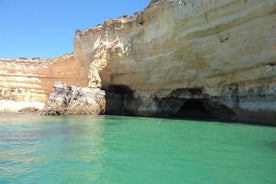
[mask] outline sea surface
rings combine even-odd
[[[63,116],[55,117],[30,114],[0,113],[0,183],[7,184],[33,184],[71,183],[120,184],[161,184],[165,183],[172,184],[276,184],[276,128],[272,127],[214,122],[185,120],[132,117],[108,116]]]

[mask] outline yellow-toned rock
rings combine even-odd
[[[76,62],[73,55],[66,55],[55,58],[45,59],[0,59],[0,100],[6,100],[21,101],[30,102],[35,101],[44,103],[52,89],[52,87],[55,81],[62,81],[72,85],[87,86],[88,81],[87,79],[87,75],[80,70],[79,63]]]
[[[132,114],[150,116],[174,116],[193,117],[199,115],[195,112],[200,110],[212,117],[229,120],[239,120],[253,122],[262,122],[268,124],[276,124],[276,73],[275,69],[276,51],[276,28],[275,24],[276,18],[276,4],[274,0],[250,0],[246,1],[240,0],[217,0],[193,1],[173,0],[167,1],[160,0],[154,1],[144,10],[129,17],[120,17],[116,19],[110,19],[103,24],[77,33],[74,44],[74,53],[76,60],[87,69],[89,87],[101,87],[108,90],[110,94],[124,100],[122,110],[127,110]],[[118,90],[123,92],[120,97]],[[186,113],[190,109],[194,112]],[[114,93],[109,89],[115,89]],[[130,89],[125,93],[126,88]],[[193,108],[191,104],[195,104]]]
[[[106,114],[118,114],[191,118],[214,118],[229,121],[246,121],[252,123],[260,123],[272,125],[276,125],[276,36],[276,0],[158,0],[154,0],[143,10],[131,16],[125,16],[105,21],[102,25],[76,32],[73,54],[52,59],[26,60],[0,60],[0,98],[18,101],[45,101],[55,81],[62,81],[72,85],[77,85],[104,89],[106,93]]]

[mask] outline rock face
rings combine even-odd
[[[194,1],[172,0],[168,1],[162,0],[151,1],[146,9],[131,16],[108,20],[104,24],[76,33],[74,45],[74,57],[88,71],[88,87],[100,87],[106,90],[109,104],[115,104],[119,101],[120,110],[110,108],[107,112],[115,114],[119,111],[128,114],[147,116],[188,117],[217,118],[217,119],[255,122],[267,124],[276,124],[276,32],[276,0],[214,0]]]
[[[45,103],[46,100],[52,89],[53,85],[55,81],[62,81],[67,83],[73,85],[87,86],[87,74],[81,71],[81,67],[76,61],[73,55],[65,55],[56,58],[44,59],[35,58],[31,59],[22,58],[20,59],[0,59],[0,100],[9,100],[21,102],[40,102]]]
[[[90,114],[95,115],[104,113],[105,107],[105,92],[97,88],[98,89],[83,88],[75,86],[71,86],[61,82],[56,82],[50,95],[46,102],[45,106],[42,110],[42,115],[61,115],[84,114]]]
[[[84,87],[100,88],[106,91],[106,105],[105,110],[107,114],[117,114],[189,118],[213,118],[230,121],[245,121],[272,125],[276,125],[276,14],[276,0],[156,0],[152,0],[144,10],[131,16],[126,16],[108,20],[101,25],[85,30],[76,32],[73,54],[62,58],[35,61],[9,60],[0,60],[0,95],[2,99],[14,100],[45,101],[54,81],[60,80],[72,85],[78,84]],[[45,114],[66,114],[70,112],[75,113],[73,107],[79,111],[85,108],[78,108],[76,104],[84,104],[85,99],[75,94],[79,89],[58,83],[48,101]],[[101,105],[94,110],[100,114],[103,109]],[[88,94],[102,94],[99,88],[97,93],[92,92]],[[71,101],[76,97],[80,102]],[[61,106],[62,110],[55,109]],[[71,99],[67,103],[67,97]]]

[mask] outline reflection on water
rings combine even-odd
[[[97,122],[102,118],[92,118],[86,123],[82,123],[82,117],[77,118],[75,117],[45,117],[32,114],[9,114],[1,114],[0,131],[0,183],[5,182],[9,182],[20,181],[28,183],[37,180],[43,183],[46,181],[53,182],[66,182],[68,177],[81,175],[82,178],[94,180],[96,179],[90,172],[84,171],[85,167],[90,167],[90,162],[99,162],[98,155],[102,155],[103,151],[100,145],[102,140],[101,134],[102,130],[102,123]],[[43,176],[48,173],[52,173],[50,177]],[[67,180],[69,183],[74,181]],[[80,121],[81,126],[77,123]]]
[[[192,121],[110,116],[85,116],[47,117],[34,114],[21,114],[1,113],[0,118],[0,183],[137,183],[257,183],[276,183],[276,160],[275,153],[276,129],[272,127],[251,126],[247,125]]]

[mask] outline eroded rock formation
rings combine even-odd
[[[126,16],[108,20],[101,25],[85,30],[76,32],[73,55],[61,60],[59,65],[48,60],[36,65],[35,69],[29,70],[21,67],[29,64],[16,61],[12,67],[0,60],[0,65],[4,64],[4,68],[11,68],[7,71],[1,70],[1,96],[18,100],[18,98],[31,99],[45,99],[54,81],[61,80],[70,84],[75,84],[80,82],[82,86],[105,89],[106,95],[106,113],[111,114],[195,118],[193,117],[212,118],[227,120],[244,121],[276,125],[276,34],[276,0],[154,0],[142,11],[130,16]],[[16,89],[22,89],[26,90],[19,93]],[[15,67],[18,74],[12,74]],[[15,92],[11,86],[16,86]],[[27,95],[32,94],[33,98]]]
[[[35,58],[31,59],[0,59],[0,100],[6,100],[30,102],[40,102],[45,103],[46,100],[52,89],[53,85],[55,81],[62,81],[67,83],[73,85],[87,86],[87,74],[82,71],[80,66],[75,60],[73,55],[65,55],[56,58],[44,59]]]
[[[151,116],[163,116],[192,117],[202,115],[220,119],[259,122],[270,124],[276,124],[276,87],[275,83],[276,39],[275,35],[276,31],[275,21],[276,4],[275,0],[207,0],[203,1],[175,0],[152,1],[146,9],[131,16],[108,20],[104,24],[77,33],[74,44],[74,54],[77,61],[83,65],[87,66],[89,82],[89,87],[100,87],[107,90],[107,95],[111,96],[114,101],[120,101],[121,110],[129,114]],[[111,105],[113,100],[109,100]]]
[[[95,115],[102,114],[105,110],[105,92],[97,88],[93,89],[87,88],[82,88],[77,86],[73,86],[60,82],[56,82],[50,95],[46,102],[45,106],[42,110],[42,115],[62,115],[85,114],[90,114]]]

